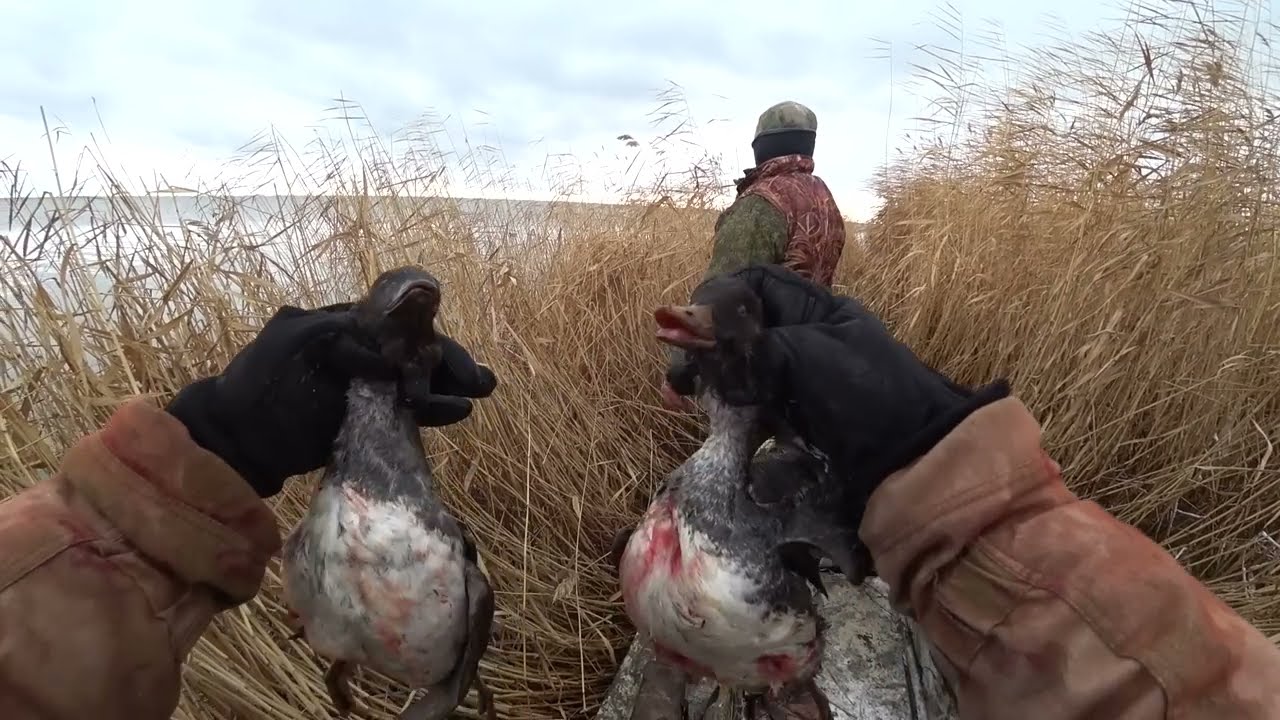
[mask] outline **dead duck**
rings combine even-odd
[[[658,659],[682,669],[691,679],[710,677],[726,688],[746,693],[745,714],[752,719],[760,708],[780,719],[782,701],[798,692],[809,694],[821,718],[831,718],[829,703],[814,681],[821,664],[824,626],[808,584],[823,592],[815,550],[832,558],[853,582],[861,582],[856,529],[840,520],[843,491],[829,478],[821,458],[752,405],[742,403],[761,394],[750,365],[751,345],[763,328],[760,301],[742,281],[723,276],[700,285],[688,307],[662,307],[655,313],[661,341],[690,350],[700,376],[699,399],[709,417],[710,433],[703,445],[669,476],[636,528],[620,532],[614,546],[626,611],[639,630],[651,638]],[[779,433],[772,450],[752,456],[769,432]]]
[[[489,643],[495,604],[489,582],[477,565],[477,551],[465,527],[450,515],[435,492],[432,470],[411,412],[399,403],[397,383],[354,381],[349,388],[347,412],[332,454],[305,516],[283,547],[283,594],[297,633],[319,655],[332,662],[325,677],[331,700],[344,718],[355,708],[348,681],[355,666],[365,666],[427,694],[413,701],[400,716],[404,720],[442,720],[462,702],[474,683],[490,720],[495,716],[491,695],[478,674],[478,664]],[[440,282],[420,268],[407,267],[385,272],[376,279],[367,295],[350,309],[358,323],[378,339],[384,357],[401,366],[434,368],[442,357],[433,324],[441,298]]]

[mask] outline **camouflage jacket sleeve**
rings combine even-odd
[[[757,196],[749,195],[737,200],[726,212],[717,226],[713,241],[712,256],[703,279],[722,273],[735,271],[753,264],[781,263],[785,258],[787,239],[787,227],[785,217],[769,201]],[[678,348],[667,348],[669,366],[674,366],[685,361],[685,351]]]
[[[752,264],[780,263],[784,260],[787,242],[787,225],[784,215],[765,199],[751,194],[736,201],[719,223],[714,236],[712,257],[703,279],[718,274],[738,270]]]
[[[183,425],[163,411],[139,400],[121,407],[100,431],[87,436],[68,451],[56,475],[0,502],[0,712],[6,720],[162,720],[171,717],[179,701],[182,663],[216,613],[251,599],[259,589],[269,559],[281,544],[274,513],[229,466],[194,443]]]
[[[870,498],[861,531],[880,576],[888,583],[895,606],[918,620],[932,646],[939,669],[955,690],[963,717],[1008,720],[1036,717],[1211,720],[1280,718],[1280,649],[1188,574],[1168,552],[1094,503],[1076,498],[1061,481],[1057,464],[1042,451],[1040,427],[1018,399],[1008,398],[978,411],[917,462],[887,479]]]

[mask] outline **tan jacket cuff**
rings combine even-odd
[[[1280,702],[1280,650],[1180,567],[1174,558],[1134,528],[1115,519],[1093,502],[1079,501],[1060,481],[1059,469],[1040,447],[1040,428],[1021,402],[1009,397],[975,413],[917,462],[892,476],[872,495],[861,532],[897,607],[919,620],[964,706],[980,718],[1026,718],[1052,708],[1054,717],[1276,718]]]
[[[100,432],[85,437],[67,454],[62,471],[66,478],[138,551],[169,568],[184,581],[208,585],[221,592],[231,604],[243,603],[258,593],[268,559],[280,549],[281,538],[275,516],[238,474],[216,456],[195,444],[184,426],[166,412],[138,399],[119,408]]]
[[[1041,429],[1032,415],[1018,399],[1009,397],[979,409],[918,461],[889,477],[869,499],[860,534],[876,562],[877,574],[899,592],[894,602],[903,607],[913,578],[932,576],[933,572],[950,563],[986,530],[993,518],[1004,518],[1024,512],[1042,511],[1077,499],[1058,481],[1058,466],[1041,448]],[[928,568],[917,567],[919,559],[927,558]]]

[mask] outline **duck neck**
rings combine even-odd
[[[753,407],[734,407],[708,393],[703,398],[710,424],[710,432],[703,445],[688,459],[684,481],[694,493],[710,498],[729,499],[735,497],[745,480],[757,436],[756,430],[758,411]]]
[[[347,393],[347,412],[335,442],[329,470],[325,475],[325,482],[358,486],[360,493],[385,499],[402,498],[431,499],[434,495],[432,472],[419,431],[410,411],[398,402],[399,390],[396,382],[374,382],[353,378]]]

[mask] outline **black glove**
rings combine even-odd
[[[973,393],[923,364],[909,347],[895,339],[882,322],[857,300],[839,296],[783,267],[771,265],[752,267],[732,273],[746,282],[762,300],[765,328],[753,352],[752,369],[765,396],[753,398],[829,458],[833,471],[855,483],[859,517],[867,499],[884,478],[923,455],[973,411],[1010,393],[1008,384],[1002,380]]]
[[[455,341],[440,333],[436,333],[443,352],[441,361],[429,378],[416,377],[404,379],[401,386],[402,402],[412,410],[417,424],[422,427],[434,427],[450,425],[466,419],[472,411],[472,398],[486,398],[493,392],[497,383],[496,375],[487,367],[476,363],[468,351]]]
[[[168,405],[167,411],[183,422],[197,443],[217,455],[243,476],[262,498],[278,494],[287,478],[316,470],[327,462],[346,411],[346,394],[350,379],[399,380],[404,403],[413,409],[418,425],[445,425],[465,419],[471,411],[470,397],[486,397],[497,385],[493,372],[475,363],[464,348],[443,336],[444,360],[431,379],[400,376],[400,369],[390,366],[374,348],[371,339],[360,337],[347,304],[311,311],[286,306],[277,311],[254,340],[244,347],[218,376],[202,379],[183,388]]]
[[[437,427],[451,425],[466,419],[473,409],[471,398],[487,398],[496,387],[497,378],[487,366],[476,363],[467,350],[455,341],[442,333],[437,332],[436,336],[442,349],[442,360],[429,378],[419,377],[402,377],[400,401],[413,412],[417,424],[421,427]],[[347,312],[355,306],[348,302],[321,307],[318,311],[333,312]]]

